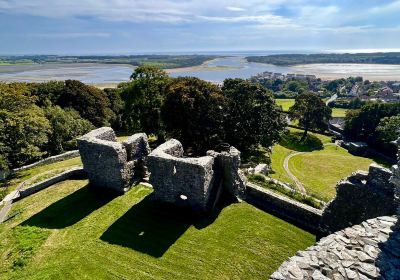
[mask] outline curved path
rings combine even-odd
[[[292,174],[289,168],[289,160],[293,157],[300,154],[304,154],[304,152],[296,152],[288,155],[284,160],[284,164],[283,166],[286,172],[290,178],[294,181],[296,186],[298,189],[302,194],[306,194],[306,190],[304,186],[298,179],[295,175]]]
[[[283,165],[284,169],[290,178],[294,181],[296,186],[301,193],[303,194],[307,194],[307,192],[304,186],[298,178],[290,171],[289,166],[289,161],[292,157],[306,153],[304,152],[292,152],[294,153],[290,153],[284,160],[284,164]],[[329,146],[336,145],[335,143],[326,143],[322,146]]]

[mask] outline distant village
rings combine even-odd
[[[361,77],[353,77],[345,79],[340,79],[329,81],[319,79],[314,75],[288,73],[290,74],[276,73],[267,71],[252,77],[252,80],[264,85],[276,84],[279,79],[284,85],[291,81],[298,81],[302,84],[307,84],[307,90],[317,93],[322,97],[324,97],[336,94],[337,96],[334,101],[337,107],[342,107],[340,104],[346,103],[352,100],[357,99],[364,102],[368,101],[385,102],[400,102],[400,81],[378,81],[380,82],[365,80]],[[275,92],[285,91],[285,86],[281,87],[269,87]]]

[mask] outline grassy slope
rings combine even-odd
[[[368,170],[368,166],[373,162],[371,159],[361,157],[357,157],[350,154],[343,148],[331,145],[333,146],[327,146],[321,151],[315,151],[308,153],[295,156],[289,162],[289,167],[292,173],[305,185],[307,192],[316,196],[326,201],[332,199],[335,194],[335,186],[338,181],[348,176],[353,172],[357,170]]]
[[[58,162],[41,166],[34,167],[34,168],[23,171],[17,173],[9,180],[5,183],[0,184],[0,187],[4,186],[8,187],[7,192],[11,192],[17,188],[19,184],[33,177],[49,171],[55,171],[51,173],[53,176],[62,172],[75,166],[81,166],[82,164],[80,157],[74,158]]]
[[[275,99],[277,105],[282,106],[282,108],[284,112],[288,112],[289,108],[293,106],[295,101],[293,100],[295,99]],[[339,108],[332,108],[332,117],[345,117],[345,115],[347,111],[347,109]]]
[[[137,187],[126,194],[111,200],[94,194],[86,188],[87,181],[67,181],[16,203],[13,208],[13,213],[21,213],[0,226],[0,279],[7,279],[234,279],[266,279],[281,263],[298,250],[303,249],[315,242],[315,236],[244,203],[231,205],[225,208],[213,223],[206,226],[200,223],[191,223],[189,219],[182,217],[182,212],[171,213],[170,208],[157,207],[145,197],[152,191],[144,187]]]

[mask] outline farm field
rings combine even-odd
[[[98,193],[87,187],[87,180],[72,180],[60,183],[29,197],[15,203],[7,221],[0,225],[0,279],[183,279],[262,279],[266,279],[280,264],[297,251],[312,245],[315,241],[315,236],[243,202],[225,207],[214,220],[196,220],[173,208],[155,203],[149,198],[152,189],[142,186],[136,187],[123,196],[111,197]]]

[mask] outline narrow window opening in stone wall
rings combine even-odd
[[[185,195],[182,194],[178,197],[180,197],[180,199],[185,201],[189,198]]]

